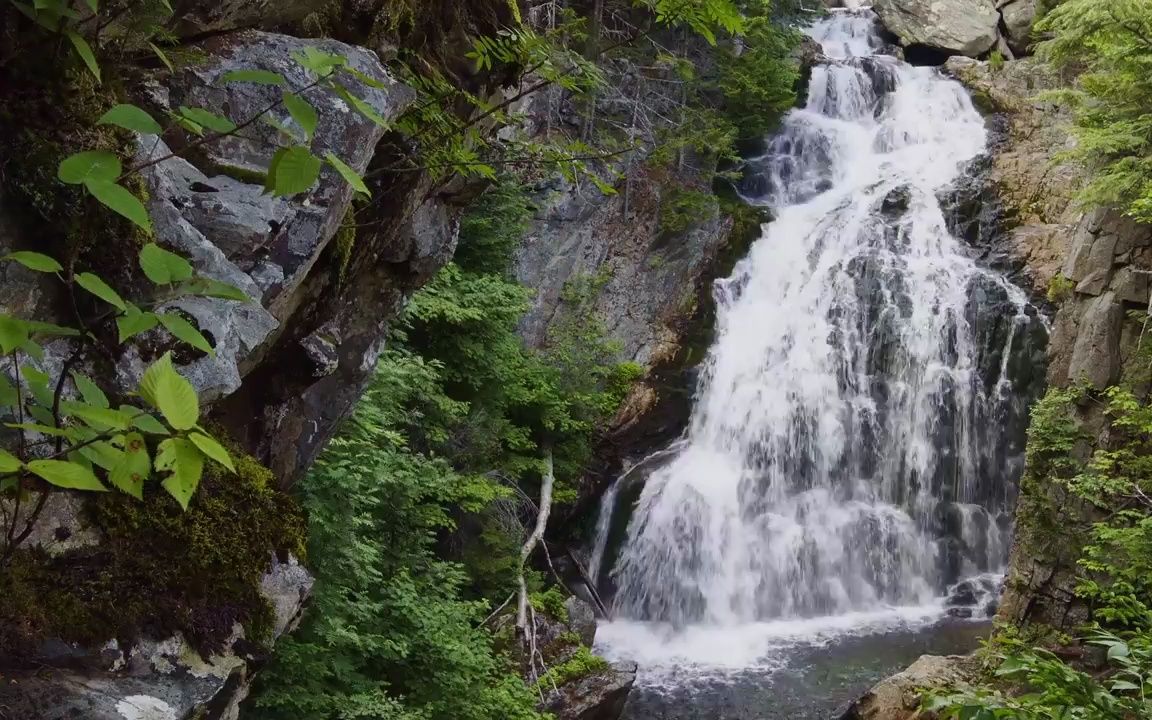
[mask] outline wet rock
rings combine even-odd
[[[0,692],[0,707],[13,718],[83,718],[87,720],[180,720],[191,717],[235,720],[239,700],[247,693],[255,645],[246,641],[241,627],[237,626],[224,652],[204,659],[179,634],[160,641],[143,641],[126,651],[114,641],[90,650],[73,646],[45,646],[43,653],[52,653],[57,667],[46,665],[31,672],[6,673]],[[299,616],[312,585],[312,578],[295,562],[274,566],[261,587],[276,612],[275,636],[291,628],[291,620]]]
[[[557,720],[619,720],[636,678],[637,666],[634,662],[615,663],[609,668],[563,685],[546,705],[545,710],[552,713]]]
[[[596,617],[593,607],[588,603],[575,597],[571,597],[564,603],[569,617],[568,625],[580,638],[583,644],[589,647],[594,645],[597,627]]]
[[[908,211],[911,200],[911,194],[910,190],[906,185],[891,191],[882,199],[880,210],[883,215],[890,220],[897,220]]]
[[[1024,53],[1028,51],[1031,40],[1032,28],[1037,12],[1037,0],[1000,0],[997,4],[1007,31],[1007,40],[1012,50],[1018,53]]]
[[[976,57],[992,49],[997,41],[1000,16],[991,0],[877,0],[873,6],[885,27],[899,38],[905,46],[924,46],[949,53]]]
[[[926,691],[963,688],[975,682],[980,672],[980,661],[972,656],[936,656],[924,655],[904,671],[880,682],[853,704],[839,720],[929,720],[931,716],[919,712],[919,708]]]
[[[1124,312],[1113,292],[1107,292],[1086,303],[1078,324],[1068,368],[1068,377],[1071,382],[1086,381],[1098,390],[1104,389],[1120,376],[1120,341]]]

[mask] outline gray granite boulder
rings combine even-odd
[[[991,0],[876,0],[874,8],[886,28],[898,37],[904,46],[919,45],[950,53],[975,57],[990,51],[997,43],[1000,14]]]

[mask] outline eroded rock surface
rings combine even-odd
[[[1000,14],[991,0],[877,0],[873,6],[885,27],[898,37],[905,46],[918,45],[946,52],[976,57],[990,51],[997,44]]]
[[[979,661],[969,656],[938,656],[924,655],[904,671],[880,682],[850,708],[839,720],[931,720],[934,715],[918,712],[926,690],[950,688],[959,688],[974,681],[980,672]]]

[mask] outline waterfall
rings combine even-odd
[[[1006,560],[1011,509],[1022,460],[1018,443],[1028,402],[1015,391],[1012,360],[1040,321],[1023,292],[995,271],[977,264],[976,252],[952,235],[941,199],[987,146],[986,126],[962,87],[933,68],[914,67],[885,54],[874,14],[867,9],[834,11],[807,32],[822,45],[826,60],[813,69],[806,107],[790,112],[744,187],[754,201],[771,207],[775,217],[731,277],[715,285],[718,313],[715,340],[704,366],[689,427],[675,455],[650,474],[629,521],[627,535],[611,573],[617,617],[665,627],[664,641],[710,628],[738,638],[742,627],[825,618],[838,627],[895,608],[935,608],[948,586],[966,578],[1000,571]],[[608,629],[609,643],[628,633]]]

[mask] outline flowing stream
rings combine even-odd
[[[717,326],[685,437],[640,473],[632,473],[606,496],[592,563],[612,601],[616,619],[600,629],[599,650],[614,659],[633,659],[641,664],[641,705],[628,710],[633,719],[831,717],[715,707],[697,715],[676,693],[753,682],[773,706],[770,677],[811,667],[829,643],[850,649],[870,635],[918,653],[925,628],[938,627],[948,604],[972,606],[956,615],[985,615],[1006,561],[1027,405],[1036,388],[1028,364],[1045,332],[1025,293],[978,259],[979,251],[959,236],[951,195],[989,144],[985,124],[962,87],[933,68],[913,67],[885,53],[873,12],[865,9],[834,12],[806,31],[822,45],[826,59],[813,70],[806,106],[790,113],[744,184],[751,201],[771,207],[775,217],[731,277],[716,284]],[[626,529],[619,547],[609,552],[613,524]],[[639,495],[623,486],[643,481]]]

